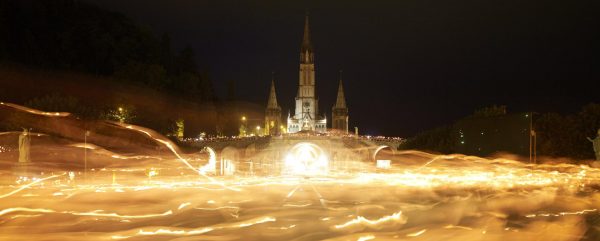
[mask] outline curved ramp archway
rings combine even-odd
[[[395,153],[393,149],[389,146],[385,145],[381,145],[375,149],[373,153],[372,158],[373,161],[382,160],[391,160],[393,156]]]

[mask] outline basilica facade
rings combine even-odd
[[[275,90],[274,80],[271,81],[271,86],[267,106],[265,113],[265,134],[272,135],[276,135],[284,133],[294,133],[302,131],[310,132],[323,133],[327,132],[327,120],[326,116],[319,112],[319,101],[315,91],[316,82],[315,77],[315,73],[314,52],[310,37],[309,20],[307,15],[305,21],[304,32],[300,52],[299,81],[297,94],[295,100],[295,108],[293,114],[289,113],[285,124],[282,123],[281,112],[281,107],[278,105]],[[340,76],[338,91],[336,102],[332,109],[332,128],[348,133],[348,110],[345,99],[341,78]]]

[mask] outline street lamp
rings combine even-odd
[[[84,181],[87,182],[87,138],[90,134],[90,131],[86,130],[85,132],[84,139]]]
[[[240,134],[238,134],[242,137],[246,137],[247,133],[245,132],[247,132],[246,127],[246,120],[247,120],[246,116],[242,116],[241,119],[241,123],[242,121],[240,128]]]

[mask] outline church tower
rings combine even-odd
[[[281,108],[278,104],[277,100],[275,87],[274,82],[274,76],[271,81],[270,93],[265,114],[265,122],[264,135],[277,135],[281,134],[281,124],[282,126],[281,117]]]
[[[288,117],[288,133],[294,133],[300,131],[305,131],[326,132],[326,119],[318,115],[318,99],[315,92],[315,75],[314,54],[310,36],[309,19],[306,14],[303,37],[300,49],[300,57],[299,80],[298,92],[294,102],[296,102],[294,116]]]
[[[338,90],[336,102],[332,109],[332,129],[342,130],[344,133],[348,133],[348,119],[349,121],[348,109],[346,103],[341,75],[341,70],[340,73],[340,77]]]

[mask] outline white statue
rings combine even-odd
[[[20,134],[19,139],[19,158],[18,162],[21,163],[26,163],[30,162],[30,144],[31,138],[28,130],[24,128],[24,131]]]
[[[598,133],[596,138],[594,139],[589,138],[591,137],[587,137],[588,140],[593,143],[593,147],[595,154],[597,162],[598,161],[600,161],[600,129],[598,129]]]

